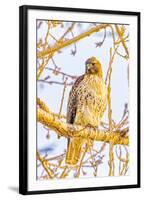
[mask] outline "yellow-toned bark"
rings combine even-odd
[[[95,129],[90,127],[84,127],[79,125],[69,124],[64,122],[58,118],[55,114],[50,112],[46,112],[43,110],[39,108],[37,110],[37,118],[38,122],[39,122],[46,126],[52,130],[54,130],[59,136],[70,137],[82,137],[82,138],[94,140],[99,141],[110,143],[111,141],[114,145],[116,144],[127,145],[129,144],[129,140],[128,136],[124,137],[120,131],[116,132],[116,131],[111,132],[113,131]]]

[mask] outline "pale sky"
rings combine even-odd
[[[96,33],[79,41],[76,45],[77,52],[75,56],[71,55],[71,50],[74,49],[74,45],[72,45],[62,49],[61,52],[54,55],[54,59],[58,67],[60,67],[61,71],[69,74],[78,76],[83,74],[85,70],[85,62],[89,57],[94,56],[101,62],[103,70],[104,78],[105,78],[109,63],[110,53],[109,55],[110,47],[113,47],[112,39],[111,34],[107,34],[106,38],[102,46],[96,48],[95,43],[103,40],[104,31],[99,32],[101,33]],[[114,122],[119,122],[123,114],[124,108],[125,103],[128,103],[128,86],[127,73],[128,61],[117,55],[116,54],[112,67],[111,93],[112,109],[112,118],[116,121]],[[42,99],[48,106],[52,112],[58,113],[59,111],[61,98],[63,90],[63,86],[54,84],[51,85],[43,83],[38,83],[37,90],[38,97]],[[38,123],[37,139],[38,149],[39,150],[50,148],[54,149],[48,152],[49,156],[61,154],[67,146],[67,141],[65,138],[57,139],[57,135],[51,133],[51,137],[48,141],[46,138],[47,131]],[[108,161],[108,145],[103,153],[105,156],[103,160],[104,163],[99,168],[98,176],[107,176],[109,167],[107,163]],[[61,36],[71,23],[65,22],[63,28],[53,28],[52,34],[57,38]],[[48,75],[52,76],[50,80],[62,82],[62,75],[56,76],[49,70],[45,70],[40,78],[42,79]],[[43,41],[44,40],[47,28],[45,21],[41,26],[38,30],[37,37],[37,42],[41,37]],[[79,34],[85,30],[89,29],[92,25],[88,23],[84,23],[81,27],[76,26],[73,32],[75,36]],[[66,90],[62,112],[62,113],[66,115],[66,110],[69,92],[72,86],[68,86]],[[107,112],[106,111],[102,120],[108,123]],[[97,150],[101,146],[102,142],[96,142],[95,147]],[[54,64],[50,61],[46,67],[54,68]],[[124,53],[123,46],[119,48],[120,53]],[[53,40],[49,39],[49,44],[52,45],[53,44]],[[128,33],[128,26],[125,27]],[[71,37],[70,33],[67,38]],[[91,177],[91,171],[89,175]],[[108,28],[108,33],[110,30]],[[71,82],[71,79],[68,81]]]

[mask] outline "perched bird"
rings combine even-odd
[[[84,127],[90,126],[95,127],[95,128],[99,126],[101,119],[102,118],[107,105],[107,88],[103,80],[103,75],[101,63],[94,57],[90,57],[85,63],[86,67],[85,74],[78,77],[73,86],[70,92],[69,97],[67,108],[67,123],[81,125]],[[76,165],[78,162],[81,156],[82,149],[84,145],[87,142],[86,139],[78,138],[70,138],[72,139],[68,139],[68,143],[66,157],[66,161],[65,159],[66,164],[72,165]]]

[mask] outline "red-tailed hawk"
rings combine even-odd
[[[87,126],[98,127],[107,105],[107,89],[105,84],[103,80],[103,75],[101,63],[94,57],[90,57],[86,62],[86,70],[84,75],[78,77],[73,86],[70,92],[69,97],[67,109],[67,122],[71,124],[76,124],[81,125],[85,127]],[[67,164],[74,165],[79,161],[81,154],[83,145],[86,144],[86,140],[81,138],[70,138],[72,139],[68,139],[68,144],[66,156],[66,160],[65,161]]]

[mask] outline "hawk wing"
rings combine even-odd
[[[67,110],[67,122],[73,124],[75,119],[77,107],[77,87],[82,80],[84,79],[84,75],[80,76],[79,76],[75,82],[70,92],[68,101]]]
[[[75,82],[70,92],[68,101],[67,110],[67,122],[73,124],[76,116],[77,106],[77,88],[80,83],[84,78],[84,75],[80,76],[79,76]],[[69,164],[73,165],[77,163],[80,157],[81,153],[81,149],[83,142],[83,140],[75,138],[72,139],[68,138],[67,148],[66,157],[65,163]]]

